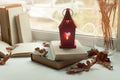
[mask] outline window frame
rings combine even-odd
[[[32,33],[34,41],[35,40],[41,40],[46,41],[59,40],[59,32],[49,31],[40,30],[36,29],[32,29]],[[103,43],[103,38],[101,37],[96,37],[91,35],[77,34],[76,34],[75,38],[79,40],[81,43],[82,44],[86,46],[88,46],[93,47],[95,43],[96,44],[100,44]],[[118,16],[117,31],[117,36],[118,37],[114,38],[114,41],[116,49],[120,51],[120,27],[119,24],[120,26],[119,20],[120,22],[120,15],[119,17],[120,13],[120,1],[118,0]],[[3,2],[5,1],[0,1]]]

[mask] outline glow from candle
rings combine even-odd
[[[64,32],[64,36],[67,41],[70,37],[71,35],[71,33],[70,32]]]
[[[66,20],[67,25],[70,21],[71,20]]]

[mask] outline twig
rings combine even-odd
[[[114,49],[114,45],[113,41],[112,36],[111,26],[113,26],[115,18],[116,11],[117,1],[117,0],[110,1],[108,0],[98,0],[99,8],[100,6],[100,11],[102,15],[102,28],[104,40],[104,45],[106,50],[110,49]],[[110,20],[111,22],[110,18],[112,14],[111,14],[113,11],[113,16],[112,25],[110,25]]]
[[[9,53],[11,54],[6,54],[4,57],[0,59],[0,65],[4,65],[11,56],[13,54]]]

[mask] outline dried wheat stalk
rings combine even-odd
[[[115,25],[114,24],[114,21],[115,17],[117,4],[117,0],[98,0],[99,8],[100,6],[100,11],[102,15],[102,21],[101,25],[102,23],[102,28],[104,40],[104,45],[106,50],[110,49],[114,49],[114,45],[112,35],[111,26]],[[113,17],[112,18],[114,19],[110,20],[110,19],[112,15],[111,13],[113,13]],[[112,24],[110,24],[111,21]]]

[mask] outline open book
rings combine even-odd
[[[0,41],[0,57],[4,57],[6,53],[7,54],[8,54],[8,50],[7,52],[6,47],[10,47],[10,45],[2,41]]]
[[[9,44],[2,41],[0,41],[0,53],[1,55],[0,56],[4,56],[5,54],[9,54],[11,52],[12,53],[12,57],[20,57],[24,56],[22,57],[30,56],[31,53],[33,53],[35,48],[38,47],[43,48],[43,46],[42,42],[32,42],[20,43],[13,45],[15,46],[10,46]],[[14,49],[12,50],[8,50],[7,48],[12,48]],[[15,48],[13,48],[13,47],[14,47]]]

